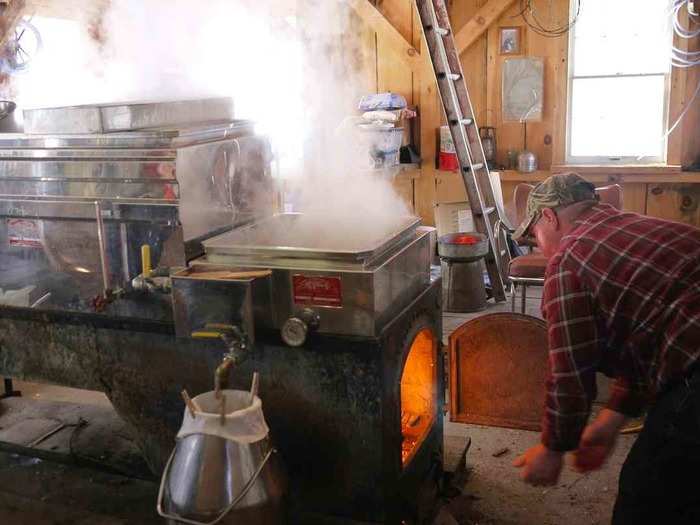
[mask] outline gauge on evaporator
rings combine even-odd
[[[306,322],[297,317],[291,317],[284,323],[281,329],[281,337],[286,344],[293,347],[298,347],[304,344],[307,337],[309,328]]]

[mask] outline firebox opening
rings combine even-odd
[[[431,428],[435,418],[436,404],[435,394],[436,376],[435,350],[436,340],[433,331],[426,327],[418,333],[412,342],[402,375],[400,386],[401,398],[402,459],[402,463],[404,467],[410,462]]]

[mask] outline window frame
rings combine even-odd
[[[618,78],[661,76],[661,73],[614,74],[596,75],[582,75],[574,78],[574,55],[575,39],[572,34],[575,30],[575,24],[568,34],[566,117],[565,163],[572,165],[607,165],[611,166],[626,165],[638,165],[636,166],[667,164],[668,150],[668,135],[663,136],[660,156],[646,156],[642,157],[632,156],[613,157],[600,155],[596,156],[571,156],[571,148],[572,132],[571,128],[572,120],[572,110],[573,84],[575,79]],[[671,88],[671,71],[670,46],[673,42],[673,32],[669,33],[669,60],[667,72],[663,73],[664,79],[664,92],[662,126],[662,134],[668,129],[670,108]],[[570,11],[573,7],[576,0],[570,0]]]

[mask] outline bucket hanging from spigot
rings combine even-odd
[[[284,522],[283,497],[286,490],[286,479],[276,450],[271,446],[268,427],[265,421],[260,398],[250,392],[238,390],[221,390],[219,398],[213,391],[194,397],[185,412],[182,425],[176,439],[176,445],[165,467],[158,496],[157,512],[172,523],[184,523],[192,525],[237,524],[275,524]]]

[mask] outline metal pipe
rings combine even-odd
[[[95,208],[97,228],[100,259],[103,282],[103,291],[106,297],[111,289],[111,280],[109,270],[108,258],[106,248],[106,236],[104,223],[102,213],[102,207],[100,201],[95,201]]]
[[[48,300],[51,296],[51,292],[48,292],[36,301],[29,307],[33,308],[37,308],[38,307]]]
[[[215,397],[219,398],[221,390],[226,389],[228,385],[230,370],[235,363],[235,359],[229,356],[225,356],[222,362],[217,368],[215,372]]]

